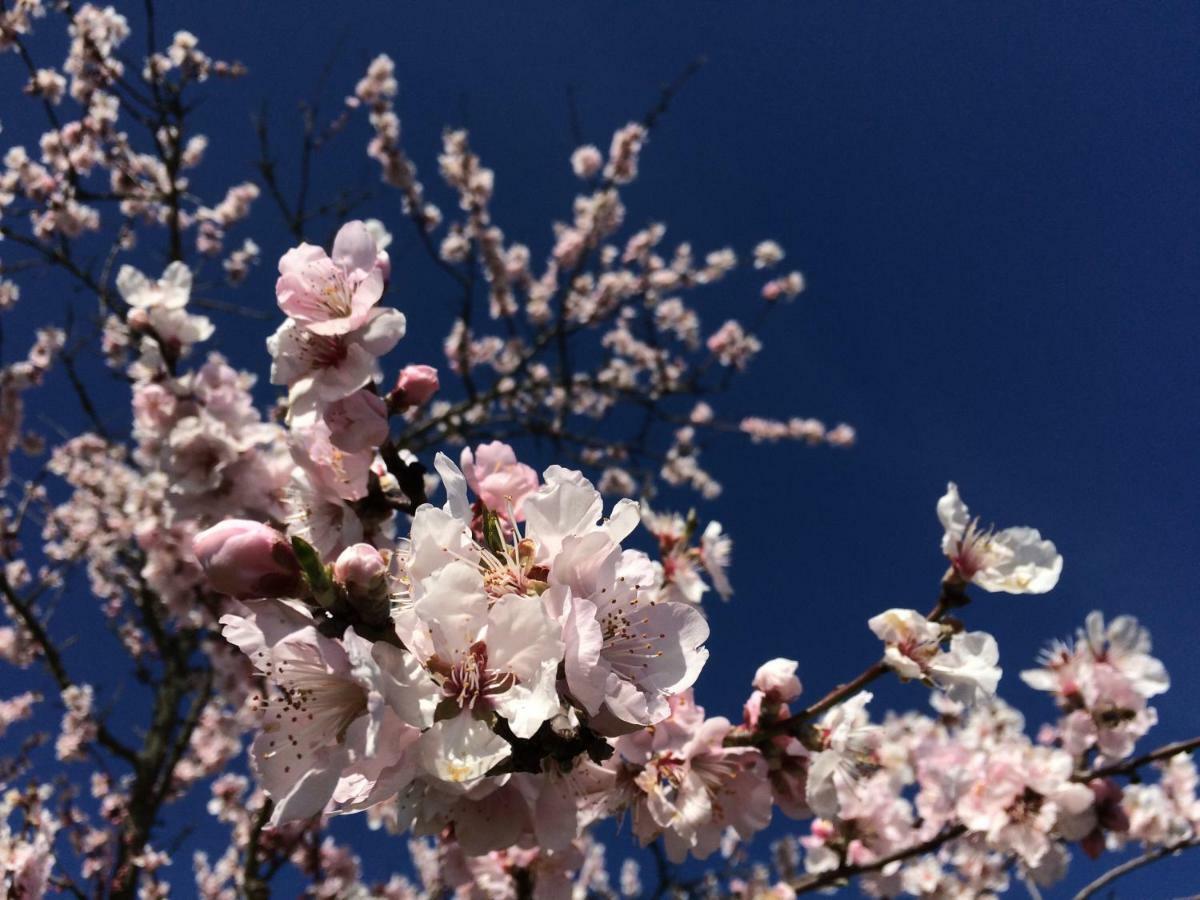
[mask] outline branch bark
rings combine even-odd
[[[928,840],[880,858],[870,863],[859,865],[844,865],[826,872],[817,873],[792,881],[791,886],[797,894],[810,892],[831,886],[857,876],[881,870],[894,863],[934,851],[944,844],[965,834],[967,829],[962,825],[957,825],[938,834]]]
[[[1102,889],[1125,875],[1187,849],[1200,846],[1200,838],[1194,838],[1158,848],[1112,868],[1086,886],[1074,896],[1074,900],[1087,900]]]

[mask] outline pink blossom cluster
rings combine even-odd
[[[687,241],[666,247],[666,226],[657,222],[629,233],[622,190],[637,179],[651,126],[633,121],[614,132],[607,154],[591,143],[578,147],[570,164],[584,185],[567,218],[554,224],[550,257],[539,265],[527,241],[510,238],[491,212],[498,179],[472,148],[466,130],[445,131],[437,166],[459,212],[444,214],[430,202],[401,139],[395,62],[383,55],[372,62],[347,105],[366,108],[374,133],[367,152],[380,163],[383,182],[400,189],[406,210],[431,256],[462,290],[462,305],[443,343],[447,369],[462,381],[469,395],[464,403],[436,402],[413,420],[423,443],[469,443],[480,435],[480,425],[510,421],[529,431],[565,441],[575,465],[602,473],[601,489],[616,494],[649,475],[714,498],[721,485],[700,463],[701,438],[710,433],[738,433],[741,428],[714,415],[680,430],[674,401],[695,397],[707,381],[720,384],[747,368],[761,348],[761,341],[744,322],[726,317],[717,327],[706,327],[689,293],[725,282],[739,263],[731,247],[700,253]],[[646,395],[655,399],[648,415],[670,429],[675,438],[664,463],[654,464],[661,454],[635,440],[619,441],[594,438],[595,424],[611,412]],[[760,289],[768,301],[803,290],[803,276],[794,272]],[[755,270],[777,266],[785,254],[775,241],[763,241],[752,252]],[[572,371],[575,354],[593,359],[598,339],[602,360],[592,371]],[[472,285],[486,284],[486,315],[473,315]],[[829,445],[853,444],[853,430],[843,425],[829,430]],[[826,426],[809,419],[824,439]]]
[[[505,848],[546,821],[535,809],[558,809],[555,832],[573,839],[597,814],[576,787],[612,753],[603,739],[658,723],[671,714],[670,699],[692,685],[706,659],[704,617],[689,604],[662,599],[654,565],[643,552],[621,548],[621,541],[639,524],[636,504],[622,500],[605,519],[600,494],[579,473],[552,467],[541,485],[506,479],[525,490],[505,497],[507,524],[480,500],[469,503],[466,476],[443,455],[437,463],[449,496],[443,507],[419,507],[406,542],[380,551],[366,544],[353,544],[336,555],[329,587],[311,584],[309,602],[252,600],[222,618],[223,634],[246,654],[271,687],[255,703],[265,710],[265,727],[253,750],[257,769],[275,804],[274,821],[306,818],[324,809],[352,813],[404,793],[413,808],[412,829],[434,834],[451,825],[461,845],[477,853]],[[209,542],[236,540],[255,530],[249,523],[226,535],[227,523],[199,536],[196,549],[212,580],[256,572],[282,558],[266,532],[261,548],[210,551]],[[346,603],[356,623],[336,639],[321,633],[321,613]],[[552,761],[577,778],[543,775],[542,763]],[[496,813],[516,803],[529,806],[529,819]]]
[[[460,128],[444,131],[436,158],[447,214],[428,198],[401,130],[397,64],[378,56],[331,122],[305,106],[304,169],[364,111],[367,149],[427,256],[454,291],[435,367],[406,342],[406,314],[388,304],[395,280],[387,225],[347,213],[372,198],[351,193],[307,206],[308,180],[290,197],[261,122],[258,170],[201,195],[208,143],[191,114],[215,76],[243,76],[243,66],[210,57],[190,30],[143,42],[116,7],[23,0],[0,8],[0,51],[15,70],[38,140],[6,148],[0,170],[0,232],[6,247],[0,310],[46,291],[23,272],[48,269],[94,299],[98,314],[21,336],[30,352],[0,366],[0,661],[24,671],[0,697],[0,883],[9,895],[265,897],[285,869],[314,897],[791,897],[856,881],[871,896],[971,898],[1063,882],[1074,854],[1139,853],[1150,863],[1200,845],[1195,738],[1146,748],[1169,677],[1135,618],[1092,613],[1072,640],[1053,643],[1021,680],[1053,700],[1055,720],[1033,728],[1003,699],[999,643],[965,621],[975,593],[1044,595],[1056,586],[1064,564],[1056,546],[1033,527],[985,528],[951,482],[936,506],[946,564],[929,614],[887,601],[859,627],[879,641],[861,675],[806,670],[802,651],[758,666],[740,716],[708,715],[694,686],[710,655],[706,599],[731,600],[732,539],[718,522],[666,508],[675,487],[712,501],[723,493],[702,452],[719,436],[850,447],[856,430],[809,417],[721,416],[717,400],[764,352],[765,321],[807,289],[779,242],[699,249],[632,205],[626,189],[650,169],[654,131],[683,82],[669,86],[649,114],[570,154],[579,192],[540,238],[505,231],[494,200],[505,185]],[[254,312],[206,295],[241,284],[264,253],[279,257],[274,299],[283,319],[269,339],[261,376],[202,346],[227,330],[221,316]],[[361,812],[369,826],[407,837],[411,868],[372,880],[376,863],[344,840],[335,818]],[[931,712],[881,711],[870,687],[889,677],[930,692]],[[205,790],[210,824],[228,839],[191,853],[173,839]],[[657,854],[653,868],[598,841],[598,825],[614,819]],[[250,229],[272,203],[298,243],[285,251]],[[805,825],[765,850],[759,844],[776,811]],[[92,392],[101,377],[129,395],[116,407]],[[86,661],[121,655],[124,669],[98,673]],[[838,685],[809,699],[799,676]],[[534,468],[534,448],[551,447],[559,464]],[[304,238],[329,224],[329,249]],[[749,295],[760,311],[745,318],[736,298]],[[39,46],[44,22],[62,33]],[[278,388],[271,410],[256,394]]]

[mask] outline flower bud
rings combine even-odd
[[[428,402],[439,389],[439,381],[437,371],[434,367],[418,364],[405,366],[400,372],[395,388],[388,398],[393,409],[402,409],[421,406]]]
[[[365,543],[358,543],[348,547],[341,552],[334,564],[333,573],[335,580],[351,594],[361,593],[368,594],[378,591],[381,587],[386,587],[387,566],[380,552],[372,545]]]
[[[219,523],[197,535],[193,540],[192,549],[204,572],[210,586],[215,590],[240,599],[297,596],[302,588],[301,568],[293,550],[284,535],[265,524],[249,520],[231,519]]]
[[[374,546],[366,543],[359,543],[347,547],[338,557],[333,566],[333,578],[345,592],[346,598],[363,622],[375,626],[385,624],[390,617],[388,566],[381,554]]]
[[[796,661],[783,658],[775,658],[759,666],[753,681],[753,687],[774,700],[787,703],[799,696],[802,689],[801,682],[795,674],[798,665]]]

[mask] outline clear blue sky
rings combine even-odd
[[[756,664],[777,654],[798,658],[806,689],[814,695],[857,671],[879,651],[865,619],[886,606],[929,606],[943,568],[934,503],[951,478],[985,521],[1039,526],[1066,557],[1061,586],[1046,598],[986,597],[966,612],[971,625],[996,634],[1007,669],[1000,691],[1037,723],[1054,712],[1016,677],[1048,638],[1067,635],[1090,609],[1134,613],[1148,625],[1174,680],[1145,748],[1200,732],[1196,547],[1199,530],[1196,283],[1200,277],[1200,7],[1194,4],[1037,3],[886,5],[752,3],[456,4],[313,4],[211,2],[162,6],[159,30],[189,27],[212,54],[244,61],[252,73],[240,86],[216,86],[198,116],[215,140],[198,183],[215,188],[248,171],[256,150],[248,116],[264,101],[280,141],[296,123],[296,102],[322,89],[316,72],[330,63],[323,99],[332,111],[378,51],[397,60],[406,144],[430,184],[442,125],[467,125],[476,150],[497,173],[496,222],[541,257],[549,247],[548,221],[567,214],[573,190],[568,86],[574,89],[583,136],[605,147],[612,128],[641,115],[662,84],[701,53],[710,61],[674,104],[643,156],[643,178],[628,193],[631,220],[668,222],[668,239],[747,250],[764,237],[779,239],[808,280],[809,292],[771,323],[764,352],[725,410],[850,421],[861,443],[849,452],[723,443],[708,458],[728,493],[704,511],[721,519],[736,539],[734,602],[711,608],[711,660],[697,691],[708,711],[736,717]],[[439,362],[450,293],[402,227],[392,196],[363,210],[393,226],[395,301],[410,317],[409,335],[397,352],[405,361]],[[313,195],[376,181],[360,122],[318,166]],[[267,261],[235,299],[271,309],[273,262],[289,243],[263,200],[254,234]],[[240,365],[264,371],[267,325],[217,317],[218,347]],[[1196,862],[1183,858],[1123,883],[1120,896],[1173,896],[1197,887]],[[710,326],[753,307],[749,288],[707,293],[700,311]],[[881,700],[924,707],[923,690],[881,690]],[[1077,858],[1066,886],[1078,886],[1091,868]],[[8,98],[1,114],[9,138],[15,110]],[[27,288],[23,318],[42,302]]]

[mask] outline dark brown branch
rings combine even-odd
[[[1130,775],[1143,766],[1159,761],[1168,759],[1182,753],[1190,753],[1200,748],[1200,736],[1172,743],[1133,759],[1116,763],[1077,775],[1076,780],[1089,781],[1096,778],[1106,778],[1119,775]]]
[[[268,880],[261,872],[260,845],[263,832],[273,812],[273,802],[265,797],[263,805],[254,818],[248,838],[242,870],[242,895],[248,900],[266,900],[270,895]]]
[[[886,673],[888,669],[882,660],[873,664],[852,680],[838,686],[816,702],[807,707],[799,713],[798,718],[802,720],[810,720],[843,702],[858,693],[871,683]]]
[[[1187,849],[1200,846],[1200,838],[1194,838],[1158,848],[1112,868],[1086,886],[1074,896],[1074,900],[1087,900],[1103,888],[1129,873]]]
[[[790,885],[797,894],[810,892],[834,885],[857,876],[881,870],[894,863],[932,852],[948,842],[964,835],[967,830],[965,825],[956,825],[923,842],[880,858],[870,863],[858,865],[842,865],[835,869],[806,876],[795,880]]]
[[[43,661],[61,692],[75,686],[62,659],[60,652],[31,606],[14,590],[0,566],[0,592],[41,651]],[[97,721],[97,741],[115,755],[132,764],[136,764],[137,754],[114,736],[103,723]]]

